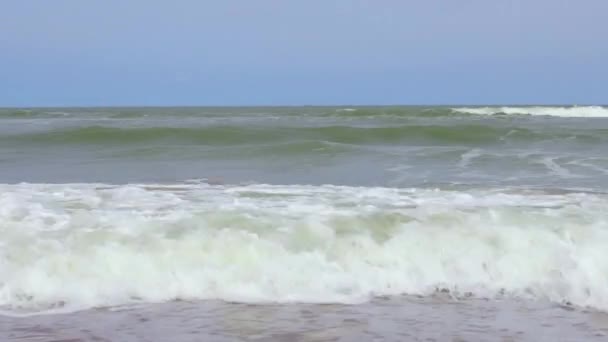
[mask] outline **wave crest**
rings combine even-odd
[[[599,118],[608,117],[608,108],[600,106],[583,106],[561,107],[537,106],[530,107],[469,107],[453,108],[453,112],[480,115],[495,115],[499,114],[508,115],[522,115],[545,116],[570,117],[576,117]]]
[[[581,132],[558,129],[551,131],[537,131],[528,128],[505,126],[493,126],[469,124],[448,125],[414,125],[383,127],[332,126],[314,127],[254,127],[232,126],[211,126],[192,128],[168,127],[122,128],[99,126],[91,126],[15,135],[5,135],[0,138],[8,143],[25,141],[31,143],[50,145],[57,144],[94,144],[175,143],[222,146],[229,145],[263,144],[304,141],[317,141],[347,144],[388,144],[408,142],[415,143],[499,143],[505,141],[538,141],[562,138],[578,138],[582,141],[594,141],[605,136],[605,130],[592,130]]]

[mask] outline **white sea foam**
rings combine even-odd
[[[457,296],[471,295],[490,298],[503,295],[552,300],[608,310],[608,194],[498,190],[442,191],[436,190],[316,186],[214,186],[199,184],[163,186],[137,185],[111,186],[96,184],[48,185],[0,185],[0,307],[7,313],[70,310],[172,300],[216,299],[251,302],[358,302],[376,295],[414,294],[427,295],[444,288]]]
[[[599,106],[583,106],[561,107],[537,106],[533,106],[529,107],[471,107],[453,108],[452,110],[459,113],[475,114],[480,115],[493,115],[497,114],[518,115],[548,116],[569,117],[608,117],[608,108]]]
[[[460,161],[458,164],[459,167],[464,168],[468,167],[473,160],[478,157],[482,156],[482,150],[477,148],[474,148],[462,154],[461,157]]]

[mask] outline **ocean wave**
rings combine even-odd
[[[453,116],[453,111],[446,107],[393,106],[359,107],[324,107],[306,106],[304,107],[176,107],[147,107],[105,108],[101,107],[81,108],[0,108],[0,119],[47,119],[51,118],[82,119],[92,119],[133,120],[150,118],[161,119],[173,118],[190,119],[206,119],[239,118],[249,119],[273,117],[279,119],[308,118],[370,118],[387,117],[397,118],[420,117]]]
[[[428,295],[445,290],[457,297],[493,298],[503,296],[538,299],[608,310],[608,260],[605,252],[608,241],[608,195],[599,193],[505,189],[455,191],[325,186],[214,186],[202,184],[150,185],[58,184],[0,185],[0,307],[7,314],[43,312],[60,308],[67,311],[144,302],[217,299],[242,302],[271,302],[358,303],[374,296],[407,294]]]
[[[89,126],[0,136],[0,140],[8,143],[35,143],[47,145],[60,144],[118,144],[162,142],[207,145],[233,145],[277,143],[289,141],[321,141],[348,144],[392,144],[401,142],[450,143],[498,143],[506,141],[537,141],[566,138],[575,138],[582,142],[589,141],[593,142],[606,137],[605,130],[589,130],[582,132],[558,128],[551,130],[544,129],[539,131],[525,127],[497,126],[476,124],[430,125],[410,125],[375,127],[337,126],[307,127],[279,126],[275,127],[237,126],[208,126],[187,128],[181,127],[146,127],[122,128],[103,126]]]
[[[363,106],[351,107],[312,107],[225,107],[221,108],[205,107],[192,107],[172,108],[168,107],[148,108],[46,108],[0,108],[0,119],[21,119],[30,120],[61,119],[80,120],[78,119],[109,120],[172,119],[189,119],[206,120],[229,118],[239,118],[246,120],[275,118],[288,120],[312,118],[341,119],[398,119],[403,120],[423,118],[459,117],[465,115],[519,115],[596,118],[608,117],[608,107],[602,106],[479,106],[465,107],[429,106],[385,106],[367,107]]]
[[[66,109],[65,111],[56,109],[52,110],[30,109],[4,108],[0,108],[0,119],[22,119],[53,118],[64,118],[71,117],[72,113],[69,113],[70,110]]]
[[[532,106],[528,107],[471,107],[453,108],[453,112],[480,115],[495,115],[499,114],[508,115],[521,115],[544,116],[571,117],[601,118],[608,117],[608,108],[600,106],[583,106],[561,107],[537,106]]]
[[[441,107],[401,106],[380,106],[378,107],[363,107],[343,108],[308,114],[312,116],[331,117],[358,118],[401,118],[432,117],[444,117],[454,116],[454,111],[447,107]]]
[[[153,159],[162,156],[170,156],[173,158],[199,159],[204,158],[250,158],[261,157],[265,158],[280,157],[293,157],[313,154],[316,156],[331,156],[369,151],[368,147],[322,141],[307,141],[282,142],[266,144],[259,144],[228,146],[206,148],[198,146],[162,145],[138,145],[131,148],[122,148],[111,152],[107,152],[106,156],[118,158],[133,158],[144,159],[149,158]]]

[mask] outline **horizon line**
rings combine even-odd
[[[321,108],[355,108],[378,107],[480,107],[505,107],[509,106],[516,107],[528,107],[532,106],[545,107],[559,106],[564,107],[588,107],[593,106],[606,107],[608,104],[590,103],[488,103],[476,104],[458,103],[451,104],[270,104],[266,105],[262,104],[240,105],[218,104],[211,105],[195,104],[184,104],[142,105],[135,104],[115,105],[101,105],[97,104],[85,105],[35,105],[29,106],[25,105],[11,106],[0,105],[0,109],[28,109],[75,108],[300,108],[304,107]]]

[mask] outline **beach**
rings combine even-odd
[[[600,106],[494,106],[282,107],[0,108],[0,325],[0,339],[28,341],[201,341],[407,341],[601,341],[608,335],[608,256],[605,247],[608,242],[608,108]]]

